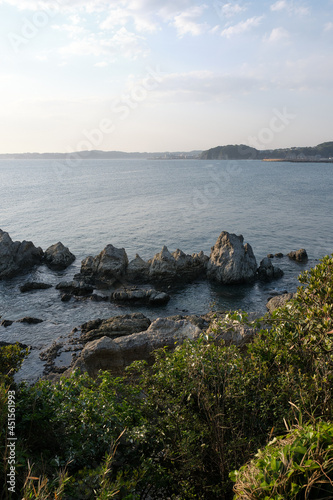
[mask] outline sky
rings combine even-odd
[[[313,146],[333,139],[333,0],[213,0],[0,0],[0,153],[49,152],[67,152],[87,150],[155,152],[205,150],[219,145],[244,144],[263,149],[298,146]]]

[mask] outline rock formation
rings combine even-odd
[[[63,270],[67,268],[71,264],[75,261],[76,256],[72,254],[68,248],[64,246],[61,242],[59,242],[51,246],[45,251],[44,258],[45,262],[50,269],[57,270]]]
[[[81,276],[85,278],[91,279],[96,282],[113,283],[123,278],[128,264],[128,258],[124,248],[119,249],[110,244],[105,247],[105,248],[100,254],[95,257],[90,256],[83,260],[81,266]]]
[[[193,323],[187,319],[158,318],[146,330],[133,334],[115,338],[110,338],[110,336],[104,336],[86,344],[80,355],[71,369],[72,370],[79,368],[82,372],[86,372],[93,377],[97,376],[99,370],[109,370],[112,374],[117,375],[121,374],[126,366],[137,360],[145,360],[151,364],[154,360],[153,353],[156,349],[164,347],[173,348],[187,339],[193,340],[199,337],[201,329]]]
[[[18,242],[19,241],[13,242],[8,233],[3,231],[0,228],[0,279],[9,278],[27,271],[37,264],[41,264],[43,257],[43,251],[40,247],[36,248],[32,242],[28,241]]]
[[[257,263],[251,246],[247,243],[243,244],[244,239],[242,235],[239,236],[223,231],[220,235],[216,243],[212,249],[207,267],[207,277],[222,284],[233,284],[242,283],[254,280],[257,269]]]

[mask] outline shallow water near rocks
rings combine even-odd
[[[332,214],[333,210],[333,168],[331,164],[268,163],[259,161],[133,160],[79,160],[68,166],[66,162],[37,160],[1,160],[0,165],[0,228],[9,233],[13,240],[30,240],[44,249],[61,240],[78,258],[65,272],[53,272],[43,265],[26,275],[0,282],[0,314],[3,319],[15,320],[28,316],[43,319],[43,323],[32,325],[14,323],[6,328],[0,326],[0,341],[13,342],[18,341],[31,346],[32,350],[18,377],[32,381],[41,376],[44,365],[38,355],[61,336],[66,339],[73,328],[89,320],[140,311],[151,319],[178,314],[204,314],[212,308],[222,310],[239,309],[264,313],[267,299],[274,294],[296,290],[300,272],[317,264],[320,258],[333,252]],[[166,244],[171,252],[179,248],[188,254],[202,250],[208,255],[222,230],[244,235],[244,241],[251,244],[258,262],[268,254],[306,248],[310,260],[305,264],[297,264],[286,257],[272,261],[285,272],[283,278],[274,282],[235,286],[219,286],[202,280],[172,289],[170,302],[166,306],[153,308],[133,306],[127,307],[108,302],[94,302],[87,300],[72,300],[67,303],[61,302],[60,293],[54,286],[61,281],[70,280],[80,269],[80,261],[88,255],[97,255],[108,243],[125,248],[130,260],[137,254],[148,260]],[[53,284],[53,288],[21,294],[19,287],[26,281],[40,281]]]

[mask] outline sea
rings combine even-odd
[[[39,355],[53,343],[66,338],[73,328],[89,320],[140,311],[152,319],[178,314],[204,314],[213,310],[240,310],[265,314],[267,299],[285,291],[297,291],[299,273],[316,265],[322,257],[333,252],[333,164],[268,162],[256,160],[223,160],[219,161],[154,159],[88,160],[78,158],[74,160],[0,160],[0,227],[16,241],[29,240],[46,250],[49,246],[60,241],[76,255],[76,261],[66,271],[54,272],[43,265],[24,275],[0,282],[0,319],[15,321],[28,315],[44,320],[36,325],[14,323],[9,327],[0,326],[0,341],[24,343],[32,348],[18,375],[19,380],[35,381],[42,376],[44,365]],[[60,299],[60,292],[54,288],[22,294],[19,287],[27,281],[40,281],[54,285],[62,281],[72,280],[74,275],[79,272],[82,259],[90,255],[96,256],[108,243],[125,249],[130,261],[137,253],[144,259],[149,260],[166,245],[171,252],[178,248],[189,254],[203,250],[208,256],[221,231],[244,235],[244,242],[251,244],[258,263],[269,253],[284,253],[283,259],[274,258],[273,263],[284,271],[284,277],[270,283],[256,282],[248,285],[222,286],[199,280],[172,290],[170,302],[165,306],[152,308],[73,299],[65,304]],[[304,247],[309,255],[308,263],[298,263],[290,260],[285,254]]]

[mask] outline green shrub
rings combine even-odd
[[[238,471],[231,472],[231,477],[235,483],[234,489],[235,495],[234,500],[297,500],[333,499],[333,423],[318,422],[311,425],[301,426],[283,437],[276,438],[263,449],[258,452],[253,460]]]
[[[28,348],[23,348],[17,343],[11,345],[0,347],[0,383],[3,382],[7,385],[13,384],[13,377],[15,373],[19,370],[21,366],[23,361],[28,354],[29,350]]]

